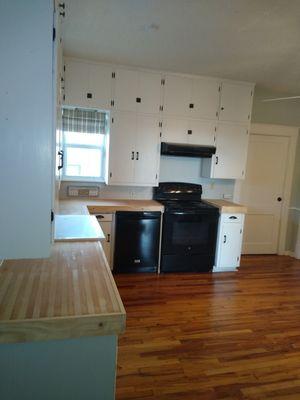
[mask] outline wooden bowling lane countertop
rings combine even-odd
[[[110,270],[99,242],[56,242],[53,246],[50,258],[40,259],[5,260],[0,268],[0,343],[9,343],[74,338],[86,336],[116,335],[124,331],[125,327],[126,313]]]
[[[133,200],[111,199],[105,199],[93,200],[87,199],[75,200],[68,199],[64,200],[60,200],[58,214],[82,214],[113,213],[117,211],[158,211],[162,212],[164,209],[163,205],[158,202],[154,200]]]
[[[204,199],[202,200],[213,205],[219,208],[220,213],[238,213],[243,214],[247,213],[247,207],[243,205],[221,199]]]

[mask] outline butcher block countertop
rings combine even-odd
[[[219,208],[220,213],[238,213],[243,214],[247,213],[247,207],[243,205],[221,199],[202,199],[205,201]]]
[[[110,270],[99,242],[57,242],[53,244],[51,258],[41,259],[5,260],[0,268],[0,343],[7,343],[76,338],[86,336],[115,335],[124,331],[125,327],[126,313]]]
[[[59,214],[87,214],[89,213],[93,214],[102,213],[113,213],[117,211],[156,211],[163,212],[164,208],[162,204],[154,200],[133,200],[111,199],[106,199],[92,200],[88,199],[74,200],[65,199],[67,200],[60,200],[59,205]]]

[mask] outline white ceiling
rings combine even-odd
[[[179,72],[200,74],[256,82],[258,86],[291,94],[300,93],[300,0],[81,0],[66,0],[66,17],[63,25],[65,54],[78,57]]]

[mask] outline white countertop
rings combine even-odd
[[[87,215],[56,215],[55,220],[55,228],[54,241],[99,241],[105,238],[102,230],[95,216]]]

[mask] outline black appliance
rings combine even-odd
[[[177,156],[192,157],[211,158],[216,151],[216,147],[212,146],[197,145],[189,144],[183,144],[173,143],[161,142],[161,154],[164,155]]]
[[[140,272],[157,272],[159,257],[160,228],[161,222],[161,212],[134,212],[120,211],[116,213],[114,263],[114,272],[119,273],[127,272],[131,273]]]
[[[204,272],[211,271],[214,264],[217,234],[219,214],[219,209],[201,200],[202,192],[202,186],[196,184],[172,182],[164,182],[154,189],[154,199],[162,203],[165,208],[163,219],[163,223],[161,253],[161,261],[160,268],[161,272]]]

